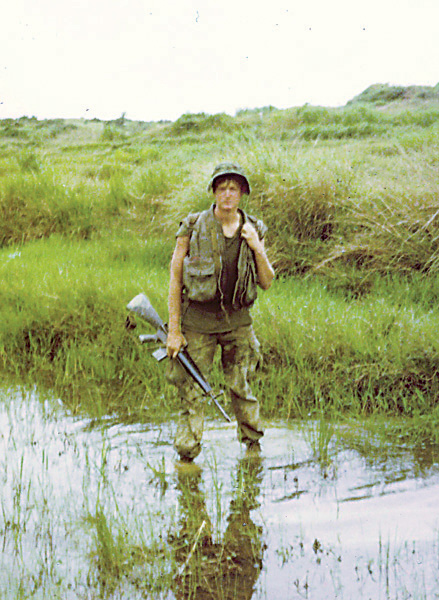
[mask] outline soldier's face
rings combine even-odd
[[[235,180],[231,179],[222,180],[216,187],[214,193],[216,206],[221,209],[224,210],[232,211],[237,209],[242,195],[242,190],[240,184]]]

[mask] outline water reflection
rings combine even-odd
[[[202,486],[202,470],[192,465],[188,468],[177,469],[177,487],[179,494],[180,513],[177,533],[169,540],[173,548],[176,561],[180,565],[177,576],[174,580],[173,591],[177,599],[216,600],[251,600],[257,580],[262,569],[265,546],[263,539],[263,527],[254,523],[251,517],[251,511],[260,506],[258,498],[260,494],[263,475],[262,461],[260,455],[247,455],[238,462],[233,489],[233,495],[229,507],[226,529],[222,540],[214,542],[212,532],[212,524],[207,512],[205,498]]]
[[[356,485],[349,488],[354,491],[369,490],[364,496],[358,498],[368,497],[378,494],[395,493],[395,486],[399,485],[397,491],[401,492],[404,488],[404,482],[422,481],[437,475],[439,471],[439,445],[427,441],[417,444],[407,442],[401,429],[401,425],[392,423],[382,424],[377,423],[371,430],[360,425],[356,429],[352,428],[347,429],[341,428],[338,432],[338,454],[343,450],[353,450],[364,462],[363,473],[357,477]],[[360,477],[366,480],[358,485]],[[346,500],[353,499],[348,496]],[[379,491],[376,490],[379,483]]]
[[[182,599],[286,599],[304,597],[325,600],[337,598],[430,598],[432,590],[439,590],[439,523],[437,507],[439,492],[438,445],[409,443],[402,430],[387,424],[382,429],[370,421],[334,424],[332,438],[326,424],[271,423],[264,437],[263,458],[242,458],[233,425],[211,422],[206,432],[205,449],[199,460],[203,470],[188,472],[174,469],[173,432],[169,424],[125,425],[106,419],[90,428],[89,422],[64,415],[57,402],[43,402],[35,395],[7,394],[0,397],[0,597],[5,600],[30,597],[74,599],[103,597],[109,600]]]

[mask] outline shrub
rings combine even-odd
[[[29,171],[37,173],[40,171],[41,167],[40,161],[34,151],[28,150],[24,150],[18,155],[17,155],[16,159],[21,171],[24,172]]]
[[[101,140],[108,142],[118,141],[122,141],[127,139],[125,132],[118,127],[110,123],[105,123],[101,136]]]
[[[3,136],[12,138],[27,139],[29,138],[29,132],[25,125],[18,121],[15,121],[11,119],[8,119],[1,122],[2,127],[0,133]]]
[[[110,187],[103,206],[107,215],[116,215],[120,213],[120,208],[128,206],[132,203],[130,197],[125,179],[119,174],[114,174],[109,181]]]
[[[190,132],[201,133],[206,131],[219,129],[223,132],[232,130],[234,126],[234,118],[223,113],[211,115],[204,113],[192,114],[188,113],[183,115],[173,123],[170,127],[171,132],[178,135]]]

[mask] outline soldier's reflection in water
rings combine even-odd
[[[204,493],[201,488],[202,478],[201,469],[197,471],[177,472],[180,495],[180,512],[177,535],[170,540],[173,546],[176,560],[180,567],[174,582],[173,591],[177,599],[212,600],[251,600],[261,568],[265,546],[262,539],[263,528],[251,520],[250,511],[259,506],[258,499],[262,477],[262,463],[260,455],[243,457],[238,464],[233,497],[230,504],[226,530],[222,541],[214,542],[212,536],[212,526],[206,509]]]

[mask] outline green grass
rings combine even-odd
[[[4,371],[57,390],[73,410],[96,414],[118,413],[122,419],[154,418],[176,409],[174,397],[164,378],[162,369],[136,341],[136,333],[125,332],[126,303],[141,290],[148,294],[165,319],[168,271],[177,225],[187,212],[206,208],[212,202],[205,189],[212,167],[222,159],[238,159],[246,169],[252,184],[252,195],[244,203],[246,209],[262,217],[268,226],[267,249],[279,277],[270,292],[261,294],[254,311],[256,327],[265,354],[257,385],[265,416],[292,417],[326,413],[403,415],[422,420],[431,413],[432,431],[437,420],[435,402],[438,391],[438,346],[434,333],[438,325],[439,179],[438,108],[435,100],[395,105],[385,109],[375,107],[382,101],[368,90],[368,98],[337,109],[309,106],[280,110],[270,107],[227,115],[184,115],[174,123],[138,123],[122,118],[112,122],[21,119],[0,121],[0,243],[1,299],[0,360]],[[221,376],[215,372],[213,378],[221,384]]]
[[[438,324],[438,314],[428,306],[401,302],[407,282],[376,280],[374,289],[365,298],[350,300],[338,292],[331,292],[317,283],[289,280],[280,283],[259,302],[257,315],[258,333],[265,350],[265,365],[262,375],[262,382],[266,380],[266,410],[273,414],[290,403],[290,412],[295,415],[299,409],[302,416],[322,409],[329,412],[362,414],[379,411],[410,416],[434,409],[439,380],[437,370],[439,346],[436,340],[435,328]]]
[[[153,298],[161,311],[165,308],[161,292],[163,288],[163,267],[148,268],[148,263],[156,259],[157,243],[142,244],[137,240],[120,240],[116,246],[109,242],[91,242],[85,245],[60,238],[52,238],[39,243],[29,244],[13,252],[4,250],[1,269],[3,285],[1,296],[4,316],[0,332],[0,354],[3,367],[21,376],[52,385],[64,391],[76,410],[81,406],[92,411],[111,411],[117,399],[122,402],[131,385],[138,388],[131,405],[140,411],[147,405],[154,404],[163,385],[153,359],[149,360],[156,377],[146,377],[144,357],[146,353],[125,330],[126,305],[139,291],[144,290]],[[129,415],[130,406],[124,408],[125,416]],[[100,407],[101,397],[105,400],[104,407]]]

